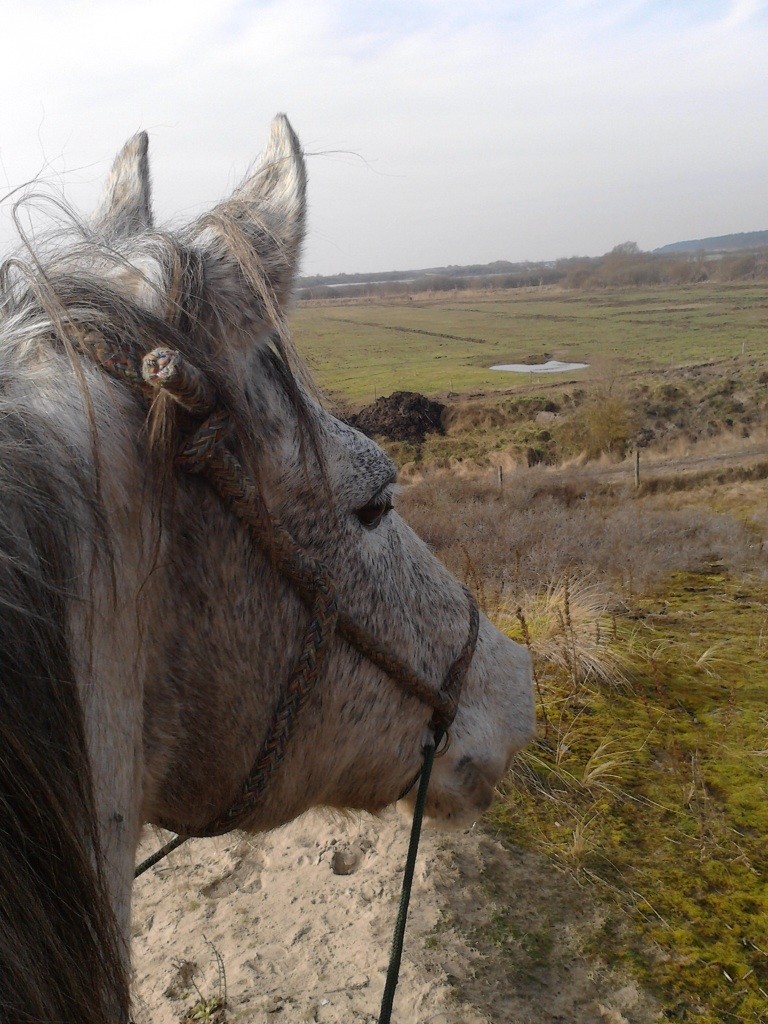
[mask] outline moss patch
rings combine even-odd
[[[664,591],[635,601],[619,625],[630,631],[643,666],[623,689],[582,685],[545,671],[542,700],[550,724],[542,725],[538,744],[523,757],[514,782],[492,812],[491,822],[507,839],[542,849],[605,892],[630,913],[631,927],[619,946],[610,939],[617,922],[609,916],[599,938],[600,953],[632,964],[657,993],[669,1019],[720,1024],[724,1021],[768,1021],[768,684],[765,676],[767,585],[718,575],[677,574]]]

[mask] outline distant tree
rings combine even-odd
[[[756,276],[759,264],[756,254],[747,254],[742,256],[737,256],[723,259],[720,263],[719,272],[719,276],[721,280],[730,281],[742,279]]]
[[[696,283],[708,280],[709,276],[709,267],[702,259],[672,258],[663,263],[665,283],[675,284],[679,285],[684,284]]]
[[[569,271],[566,277],[565,282],[566,287],[571,288],[587,288],[592,282],[592,270],[588,267],[578,267]]]
[[[606,255],[622,257],[632,257],[640,255],[641,251],[637,243],[633,241],[627,241],[617,245]]]

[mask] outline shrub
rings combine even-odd
[[[559,429],[558,438],[566,452],[575,453],[584,452],[588,458],[596,458],[603,454],[624,456],[638,427],[636,415],[624,397],[597,394],[594,399],[577,411]]]

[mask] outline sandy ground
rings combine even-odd
[[[315,812],[268,836],[192,841],[136,882],[133,938],[135,1019],[138,1024],[166,1024],[186,1020],[275,1024],[376,1022],[408,841],[408,826],[394,811],[383,818],[331,819]],[[658,1019],[658,1006],[630,980],[616,975],[581,951],[602,919],[586,891],[536,856],[506,848],[475,828],[461,833],[425,832],[420,852],[401,977],[392,1020],[403,1024],[647,1024]],[[215,997],[226,998],[226,1009],[216,1010]],[[157,844],[151,835],[143,846],[148,850]]]

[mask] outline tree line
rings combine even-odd
[[[570,289],[597,289],[605,287],[646,287],[658,285],[683,285],[707,281],[730,282],[768,279],[768,248],[740,252],[714,253],[707,252],[663,254],[641,251],[636,242],[624,242],[599,257],[572,257],[544,263],[513,264],[502,261],[487,265],[464,267],[450,266],[435,272],[415,272],[403,281],[403,271],[372,275],[336,275],[331,278],[316,277],[301,279],[298,295],[300,299],[343,299],[353,297],[407,296],[432,292],[526,288],[556,285]]]

